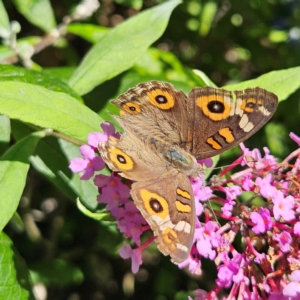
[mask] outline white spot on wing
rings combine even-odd
[[[181,250],[185,252],[188,252],[188,248],[184,245],[177,243],[176,242],[176,247]]]
[[[189,234],[191,231],[191,225],[188,223],[184,221],[181,221],[177,223],[174,229],[177,231],[183,231]]]
[[[270,114],[270,113],[265,107],[261,106],[260,105],[259,110],[264,116],[269,116]]]
[[[254,124],[252,122],[248,122],[247,125],[242,129],[246,132],[250,132],[254,127]]]
[[[151,215],[151,217],[150,217],[159,227],[161,231],[163,231],[167,228],[169,228],[174,229],[175,225],[175,224],[172,223],[168,215],[165,219],[160,218],[160,217],[155,215]]]
[[[242,99],[240,98],[238,98],[236,102],[236,105],[234,114],[241,116],[243,115],[244,111],[240,108],[242,104]]]

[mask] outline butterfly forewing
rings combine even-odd
[[[176,91],[171,84],[157,81],[151,81],[153,82],[143,83],[121,95],[114,101],[111,102],[120,107],[120,116],[119,123],[127,129],[138,134],[141,139],[152,136],[170,143],[179,143],[186,138],[188,129],[186,125],[187,117],[187,96],[181,91]]]

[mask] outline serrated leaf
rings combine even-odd
[[[31,281],[28,269],[22,257],[20,256],[9,237],[5,233],[1,232],[0,235],[0,293],[0,299],[8,299],[29,300],[34,299],[32,292]]]
[[[258,86],[274,93],[278,96],[279,101],[285,100],[290,95],[300,88],[300,67],[293,67],[295,68],[284,69],[286,70],[273,71],[265,74],[255,79],[246,81],[236,84],[225,86],[224,88],[228,90],[243,90],[250,87],[256,87]]]
[[[15,211],[17,207],[26,182],[26,178],[29,167],[29,157],[34,151],[38,142],[45,134],[44,132],[35,132],[13,145],[0,159],[0,210],[1,214],[0,221],[0,232],[10,219]]]
[[[74,73],[69,82],[70,86],[72,87],[81,95],[85,94],[101,83],[113,77],[131,67],[134,63],[154,41],[158,39],[164,31],[167,25],[171,12],[180,2],[179,0],[169,1],[147,10],[129,19],[107,33],[100,42],[94,45],[85,57],[80,65]]]
[[[13,0],[14,3],[19,12],[30,22],[35,25],[47,32],[51,31],[56,25],[54,13],[52,9],[50,1],[46,0]]]
[[[0,113],[8,115],[11,119],[16,119],[36,125],[45,128],[51,128],[77,140],[85,142],[89,133],[100,130],[99,124],[104,121],[98,115],[82,104],[77,101],[72,97],[64,93],[51,91],[43,87],[27,83],[6,81],[7,82],[0,82]]]
[[[26,69],[21,67],[17,67],[12,65],[0,65],[0,81],[15,81],[29,83],[42,86],[50,90],[58,92],[63,92],[71,96],[76,99],[83,104],[83,99],[66,83],[55,77],[50,74],[35,71]]]

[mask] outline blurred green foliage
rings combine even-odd
[[[78,131],[77,139],[84,138],[84,129],[80,121],[67,123],[67,115],[81,108],[81,101],[98,115],[89,113],[93,118],[88,125],[97,130],[98,120],[113,120],[110,114],[118,111],[108,101],[138,83],[154,79],[171,82],[178,88],[186,92],[196,86],[210,85],[223,86],[253,79],[271,71],[297,67],[300,61],[300,2],[296,0],[219,0],[184,1],[173,10],[170,20],[163,14],[152,20],[153,15],[142,15],[151,20],[144,23],[139,13],[166,1],[106,0],[100,2],[100,8],[88,19],[69,24],[65,27],[65,34],[39,51],[34,52],[30,71],[23,68],[1,67],[0,82],[9,81],[24,85],[34,95],[37,90],[45,94],[45,106],[47,96],[51,96],[59,108],[62,102],[69,104],[69,110],[56,110],[60,117],[56,124],[61,127],[66,123],[66,132],[73,136]],[[200,288],[208,290],[214,286],[215,271],[207,260],[203,262],[203,276],[193,276],[185,270],[181,270],[158,252],[155,245],[151,245],[144,253],[144,264],[135,276],[131,274],[129,261],[121,260],[117,251],[124,241],[115,225],[96,203],[96,192],[89,183],[83,183],[68,170],[68,160],[80,155],[76,146],[50,136],[41,141],[30,159],[31,166],[18,210],[5,230],[29,268],[33,284],[40,294],[46,291],[48,299],[94,299],[151,299],[160,300],[173,299],[180,300],[192,295],[191,291]],[[25,66],[28,49],[43,40],[68,15],[72,13],[79,2],[74,0],[4,1],[0,5],[0,27],[9,29],[15,19],[21,26],[16,38],[20,50],[19,57],[5,41],[0,45],[0,62]],[[274,155],[282,159],[295,147],[288,137],[290,131],[300,134],[300,93],[296,90],[287,101],[282,101],[273,119],[259,132],[245,143],[252,148],[268,146]],[[30,115],[11,120],[9,127],[7,117],[1,116],[0,147],[1,154],[12,145],[20,145],[31,132],[45,126],[46,118],[52,119],[50,113],[33,123]],[[93,78],[85,81],[77,89],[75,82],[85,71],[83,58],[86,54],[106,57],[107,51],[110,55],[103,71],[96,68],[88,74]],[[123,30],[113,30],[117,24],[128,26],[126,30],[139,31],[133,38],[126,57],[117,57],[115,53],[121,53],[128,40]],[[299,70],[295,68],[295,74],[289,78],[284,77],[278,86],[294,84],[293,93],[299,86],[297,76]],[[240,150],[236,148],[222,155],[219,165],[229,164]],[[89,210],[99,215],[94,217],[77,209],[75,200],[78,195]],[[0,246],[4,247],[7,261],[12,256],[4,234]],[[126,21],[136,14],[138,22],[126,23]],[[30,293],[23,296],[24,290],[17,299],[29,299]],[[103,49],[101,42],[106,42],[112,47]],[[22,176],[11,174],[12,180],[19,180]],[[70,95],[69,99],[61,98],[60,92]],[[43,110],[44,104],[42,100],[36,108]],[[7,295],[5,290],[0,287],[0,295]],[[124,62],[123,68],[118,65]],[[93,60],[90,68],[94,67]],[[9,139],[10,132],[13,138]]]

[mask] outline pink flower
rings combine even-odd
[[[275,219],[277,220],[281,217],[287,221],[291,221],[291,220],[295,219],[294,204],[294,198],[291,196],[287,196],[285,199],[282,191],[280,191],[276,190],[276,191],[273,195],[272,199],[274,204],[273,211]]]
[[[137,273],[139,269],[139,267],[142,263],[141,251],[139,248],[135,249],[132,249],[129,244],[126,243],[123,247],[120,248],[118,252],[123,259],[126,259],[131,258],[131,267],[132,273]]]
[[[257,178],[255,182],[256,184],[260,189],[260,191],[261,195],[267,199],[271,198],[276,191],[276,188],[270,184],[272,179],[272,175],[268,173],[263,179],[259,177]]]
[[[204,202],[210,199],[212,195],[212,191],[210,187],[207,187],[202,179],[198,177],[191,179],[191,183],[193,188],[194,196],[198,201],[200,201]]]
[[[91,178],[94,174],[95,170],[96,171],[102,170],[105,166],[104,162],[100,156],[96,156],[94,151],[91,147],[87,145],[82,145],[79,149],[83,157],[84,158],[76,158],[72,159],[70,164],[69,167],[74,173],[83,172],[84,172],[82,176],[81,177],[82,180],[87,180]]]
[[[253,188],[254,184],[254,183],[251,178],[252,178],[250,174],[245,174],[242,179],[242,187],[245,191],[249,191]]]
[[[115,132],[115,129],[113,124],[109,122],[104,122],[100,125],[103,130],[103,133],[97,132],[93,132],[89,134],[88,139],[88,144],[91,146],[95,149],[99,148],[98,147],[99,142],[105,142],[107,141],[109,136],[113,136],[117,138],[121,137],[120,136],[120,134]]]
[[[226,187],[224,188],[226,195],[226,200],[231,201],[231,200],[235,200],[242,192],[241,188],[238,186],[229,186],[231,187]]]
[[[100,188],[100,193],[97,197],[98,202],[107,204],[106,209],[111,210],[117,207],[121,204],[127,203],[130,196],[130,188],[121,181],[121,177],[112,173],[111,176],[107,176],[100,174],[95,176],[94,180],[94,184]]]
[[[294,234],[298,235],[299,237],[300,235],[300,222],[296,222],[294,226]]]
[[[198,250],[193,246],[191,250],[191,252],[189,256],[186,260],[179,264],[178,263],[179,268],[183,268],[187,266],[188,266],[189,271],[193,274],[200,275],[202,274],[202,270],[201,268],[202,266],[201,261],[198,257]]]
[[[218,267],[218,278],[215,282],[219,285],[218,286],[227,288],[232,284],[234,276],[236,276],[235,278],[237,281],[239,277],[241,280],[241,276],[237,276],[237,275],[239,271],[242,259],[242,255],[236,253],[235,257],[225,264]]]
[[[235,204],[235,202],[233,201],[228,201],[230,202],[226,202],[221,208],[221,209],[223,212],[223,213],[226,217],[230,217],[232,215],[232,211]]]
[[[291,282],[286,285],[283,289],[283,295],[295,298],[296,296],[300,297],[300,270],[296,270],[292,272],[290,276],[291,280]]]
[[[196,246],[198,251],[201,256],[208,258],[212,260],[216,257],[216,251],[212,248],[217,248],[221,243],[221,236],[216,232],[218,228],[218,226],[215,222],[209,221],[204,226],[200,228],[196,228],[195,232],[195,236],[197,240]]]
[[[213,165],[213,160],[210,158],[204,158],[206,159],[201,159],[197,160],[198,163],[204,165],[208,168],[211,168]]]
[[[137,208],[132,201],[128,201],[123,207],[114,208],[111,212],[113,217],[118,220],[118,227],[121,233],[122,232],[127,237],[131,237],[138,246],[140,245],[140,237],[143,232],[143,228],[142,228],[146,223],[145,219],[142,217]]]
[[[233,273],[231,269],[224,265],[220,265],[222,266],[218,267],[218,278],[216,281],[217,285],[221,287],[229,288],[232,283],[234,273]]]
[[[264,208],[260,208],[259,213],[257,212],[252,212],[250,216],[251,219],[254,224],[256,224],[252,229],[254,233],[258,234],[263,233],[264,233],[272,228],[272,222],[269,210]]]
[[[122,182],[122,178],[118,175],[112,172],[110,176],[108,176],[101,174],[95,176],[94,180],[94,184],[100,188],[101,189],[105,187],[109,187],[113,188],[121,194],[123,195],[125,194],[124,198],[129,198],[130,194],[130,190],[128,186]]]
[[[292,243],[292,238],[290,234],[291,233],[286,232],[281,232],[280,234],[276,234],[275,233],[274,240],[276,240],[279,242],[279,246],[282,252],[286,253],[290,251],[291,241]]]

